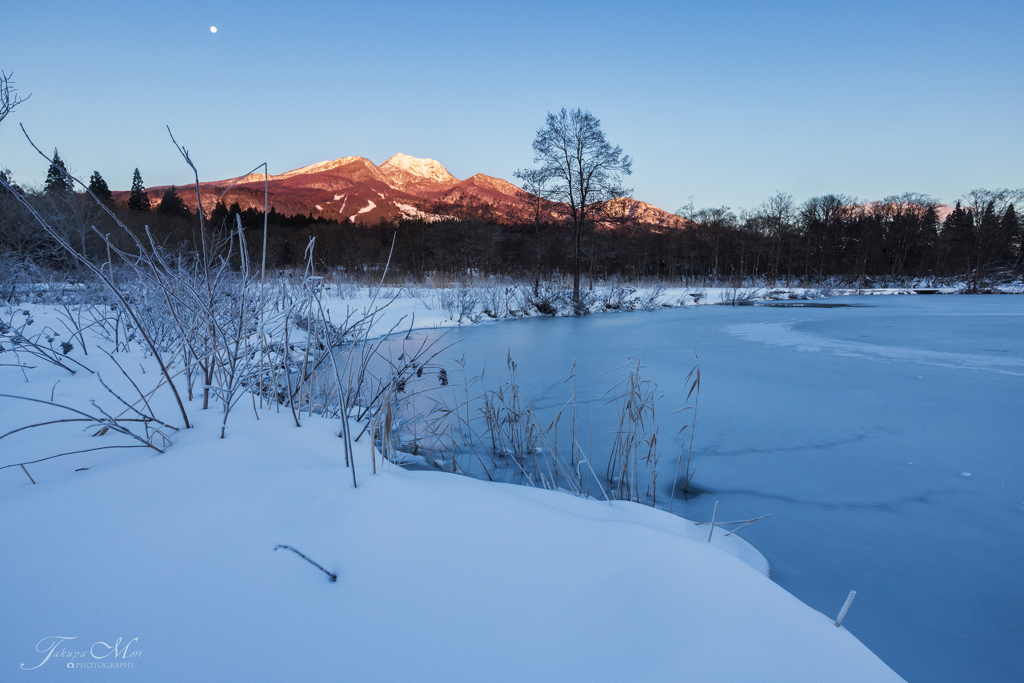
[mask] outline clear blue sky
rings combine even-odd
[[[0,125],[0,160],[22,183],[42,182],[47,167],[20,136],[19,121],[46,151],[57,147],[72,169],[84,176],[98,169],[114,189],[128,189],[136,165],[148,186],[189,182],[190,174],[166,137],[165,123],[192,153],[204,180],[235,176],[266,160],[274,174],[329,158],[359,154],[379,164],[396,152],[437,159],[460,179],[479,172],[512,180],[512,171],[532,164],[531,141],[547,111],[580,106],[599,116],[608,138],[634,157],[634,196],[672,211],[692,198],[697,206],[753,207],[778,189],[802,199],[832,191],[869,199],[906,191],[924,192],[948,202],[974,187],[1024,187],[1024,2],[676,2],[618,3],[545,1],[412,3],[390,2],[130,2],[126,0],[5,2],[0,64],[32,98]]]

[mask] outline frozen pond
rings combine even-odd
[[[595,471],[604,472],[600,454],[609,452],[611,415],[601,396],[623,373],[607,373],[641,350],[665,397],[661,402],[659,502],[667,500],[679,441],[672,441],[687,415],[669,415],[686,398],[682,383],[698,351],[703,377],[695,445],[696,486],[707,493],[675,501],[675,511],[691,519],[709,519],[716,500],[721,520],[773,515],[741,532],[770,560],[773,580],[814,608],[834,617],[851,588],[858,592],[844,625],[908,681],[1024,681],[1024,296],[872,296],[829,300],[849,307],[697,307],[646,313],[596,315],[581,319],[534,319],[462,328],[449,334],[464,340],[446,355],[465,356],[468,373],[503,367],[508,351],[519,365],[519,385],[542,417],[562,407],[568,394],[562,382],[576,359],[583,438],[590,439],[592,406]]]

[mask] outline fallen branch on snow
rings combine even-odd
[[[291,546],[278,544],[274,549],[275,550],[282,548],[289,550],[293,552],[329,576],[332,582],[337,582],[337,576],[329,571],[319,564]]]

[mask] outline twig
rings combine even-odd
[[[286,545],[279,544],[273,549],[276,550],[282,548],[289,550],[296,554],[329,576],[332,582],[337,582],[337,576],[324,568],[324,567],[293,547]]]
[[[756,521],[767,518],[773,515],[769,514],[758,518],[745,521],[742,525],[734,529],[726,534],[727,537],[735,533]]]
[[[133,386],[148,410],[151,417],[153,412],[146,397],[132,378],[128,374],[114,357],[112,354],[101,348],[102,351],[107,354],[110,358],[117,366],[124,376]],[[127,407],[135,412],[138,413],[140,412],[134,408],[132,404]],[[142,367],[141,364],[140,362],[140,367]],[[124,403],[124,401],[121,402]]]
[[[143,448],[148,446],[140,445],[116,445],[114,446],[107,446],[85,449],[58,454],[35,460],[22,463],[16,463],[4,466],[0,466],[0,470],[12,467],[21,466],[29,464],[33,464],[68,455],[90,452],[100,450],[120,448]]]
[[[737,524],[747,524],[758,521],[765,518],[773,516],[771,514],[767,514],[759,517],[747,520],[740,520],[725,522],[717,522],[715,526],[725,526]],[[695,525],[706,525],[710,524],[710,522],[695,522]]]
[[[851,605],[857,591],[851,590],[836,620],[834,625],[839,628],[848,610]]]
[[[36,424],[28,425],[14,429],[0,436],[1,439],[24,430],[54,424],[70,422],[95,422],[95,420],[91,418],[77,418],[53,420]]]
[[[714,510],[713,514],[713,518],[711,522],[711,528],[709,534],[708,542],[710,543],[711,541],[715,526],[715,522],[717,515],[717,510],[719,505],[719,501],[716,501]]]

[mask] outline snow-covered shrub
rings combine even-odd
[[[598,297],[601,309],[610,310],[619,310],[632,311],[636,306],[636,301],[632,295],[636,292],[635,288],[613,285],[604,289],[602,294]]]
[[[809,288],[805,290],[805,298],[811,299],[822,298],[828,298],[835,295],[839,287],[836,280],[831,278],[827,278],[822,280],[814,287]]]
[[[633,287],[614,284],[601,290],[597,297],[597,310],[618,310],[623,311],[646,310],[654,310],[660,306],[660,297],[664,294],[665,288],[660,282],[654,285],[638,290]]]
[[[426,310],[433,310],[438,304],[437,294],[441,290],[436,290],[426,286],[408,285],[405,289],[406,296],[417,299]]]
[[[362,289],[357,283],[343,280],[339,273],[334,273],[331,282],[323,286],[324,294],[334,299],[339,299],[343,300],[359,298],[361,289]]]
[[[459,323],[466,321],[475,323],[482,319],[483,313],[478,311],[478,300],[476,290],[470,287],[460,285],[454,288],[442,289],[438,291],[438,299],[440,307],[448,314],[449,319]]]
[[[589,289],[584,289],[580,287],[579,298],[574,301],[570,293],[566,300],[571,314],[575,316],[585,316],[592,312],[597,303],[599,298],[597,293]]]
[[[18,304],[18,288],[24,277],[26,266],[22,259],[17,258],[13,252],[2,252],[0,256],[0,301],[9,304]]]
[[[493,319],[500,319],[521,314],[522,309],[524,308],[519,289],[508,278],[491,276],[480,288],[480,300],[482,307],[482,312],[487,316]]]
[[[729,288],[722,291],[720,304],[724,305],[739,306],[745,306],[752,305],[759,297],[759,290],[755,289],[741,288]]]
[[[73,373],[80,369],[85,369],[81,363],[67,357],[70,350],[68,341],[60,339],[60,332],[49,327],[33,328],[35,321],[29,310],[11,307],[0,318],[0,354],[10,353],[15,357],[13,365],[22,366],[23,370],[27,367],[22,361],[23,356],[51,364]]]
[[[636,308],[647,311],[654,310],[660,306],[660,300],[665,291],[664,285],[657,282],[654,286],[642,290],[640,295],[636,299]]]
[[[566,307],[571,299],[571,290],[564,287],[554,281],[542,281],[532,287],[525,286],[521,288],[523,298],[527,306],[531,307],[542,315],[555,316]]]

